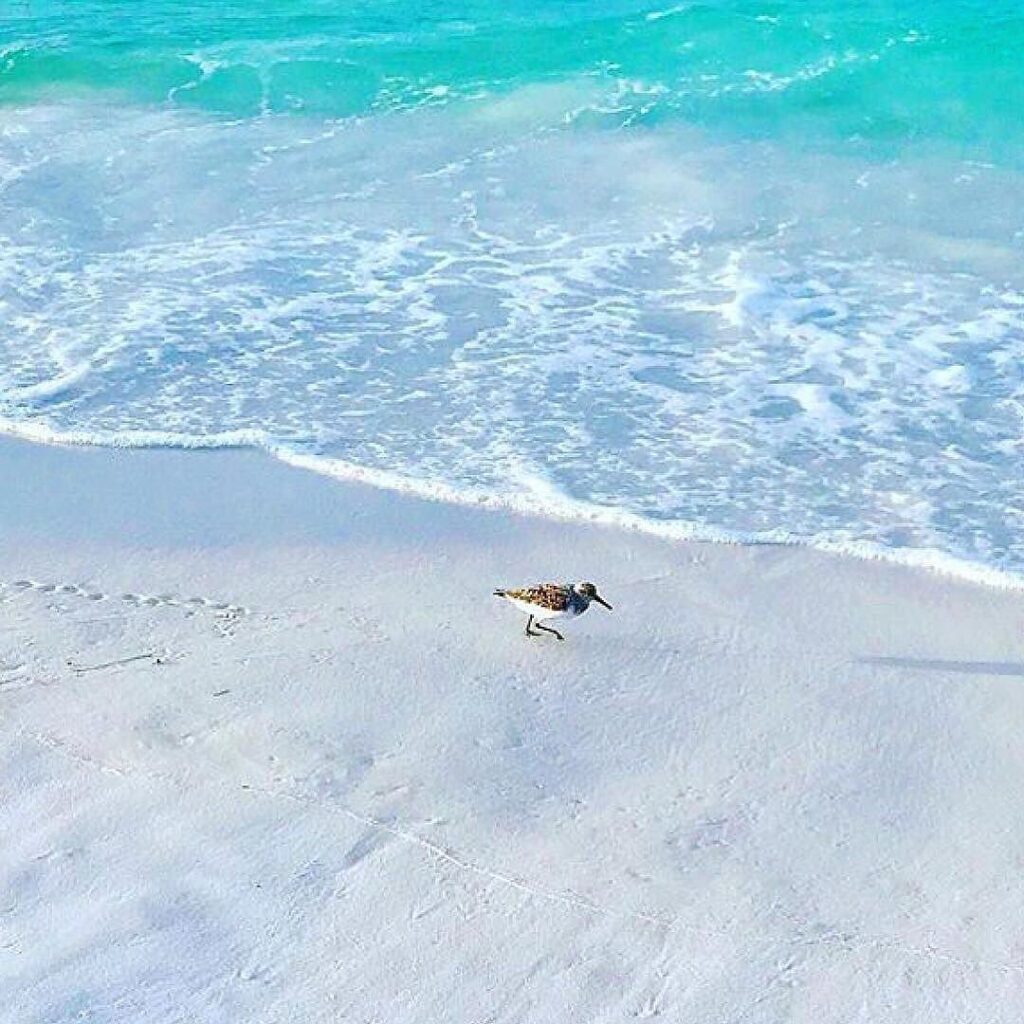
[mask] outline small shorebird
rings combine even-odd
[[[571,584],[548,583],[517,589],[495,589],[494,595],[503,598],[529,616],[525,634],[532,637],[542,635],[531,630],[536,620],[537,629],[554,635],[560,640],[564,640],[563,635],[553,628],[541,625],[542,621],[574,618],[586,612],[593,600],[609,610],[613,607],[599,595],[593,583],[583,582]]]

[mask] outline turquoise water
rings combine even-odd
[[[978,159],[1019,160],[1023,126],[1024,12],[1016,2],[792,2],[642,3],[548,2],[406,3],[279,2],[275,3],[85,2],[13,2],[0,30],[4,66],[0,96],[10,104],[103,89],[130,103],[171,103],[245,118],[268,112],[331,116],[366,115],[418,105],[470,101],[533,83],[592,77],[603,99],[587,113],[603,127],[651,125],[677,120],[747,136],[894,148],[932,142]]]
[[[8,3],[0,12],[0,425],[13,432],[107,444],[253,444],[328,472],[370,473],[390,485],[565,513],[623,515],[679,532],[875,547],[1007,570],[1024,570],[1024,62],[1024,10],[1012,3],[363,3],[76,3]]]

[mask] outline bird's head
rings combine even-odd
[[[589,582],[581,582],[574,585],[573,589],[588,602],[595,601],[607,609],[612,611],[612,606],[600,596],[595,585]]]

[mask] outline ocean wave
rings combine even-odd
[[[58,96],[106,95],[128,103],[161,104],[243,118],[276,115],[336,118],[363,117],[430,106],[486,104],[530,86],[589,81],[596,86],[593,99],[574,116],[621,127],[670,121],[701,125],[743,137],[787,138],[790,143],[883,148],[956,142],[963,152],[1022,163],[1024,135],[1011,112],[1024,105],[1024,79],[1018,59],[1024,35],[1024,18],[1011,0],[994,0],[976,13],[956,4],[851,6],[831,0],[786,0],[768,5],[660,4],[642,0],[567,5],[550,0],[505,4],[473,2],[424,9],[407,5],[325,5],[319,0],[295,0],[286,17],[257,5],[190,5],[154,0],[125,20],[121,5],[85,0],[55,14],[46,6],[15,11],[0,21],[0,103],[42,102]],[[984,51],[984,74],[976,62]]]
[[[580,102],[587,83],[529,87],[473,111],[447,107],[354,122],[270,118],[229,123],[196,114],[91,103],[35,105],[9,112],[0,165],[14,169],[0,195],[0,414],[7,423],[69,437],[166,440],[203,447],[227,439],[450,490],[551,509],[573,501],[648,523],[701,523],[730,537],[814,538],[933,552],[1011,572],[1024,568],[1021,425],[1024,406],[1024,285],[1014,224],[1024,199],[1024,180],[1013,172],[945,159],[894,164],[818,157],[666,127],[640,135],[538,123],[541,111]]]

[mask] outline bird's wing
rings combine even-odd
[[[564,611],[568,604],[569,588],[563,584],[547,583],[523,588],[505,590],[504,595],[511,599],[554,611]]]

